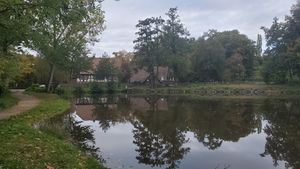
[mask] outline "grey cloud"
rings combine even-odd
[[[193,37],[199,37],[201,34],[209,29],[216,29],[221,31],[225,30],[238,29],[242,33],[246,34],[251,39],[255,40],[258,33],[262,34],[263,33],[260,29],[261,26],[270,26],[274,17],[278,17],[282,19],[288,14],[291,7],[297,1],[293,0],[210,0],[130,0],[122,0],[117,2],[113,0],[105,0],[103,3],[103,9],[106,13],[106,24],[107,28],[101,36],[101,41],[91,48],[93,53],[100,55],[105,51],[109,53],[120,50],[125,49],[129,51],[133,51],[133,40],[135,39],[136,25],[140,19],[152,16],[164,16],[164,15],[170,7],[178,6],[180,15],[182,21]]]

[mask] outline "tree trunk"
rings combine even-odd
[[[154,69],[156,68],[152,67],[151,69],[150,78],[150,84],[152,89],[156,88],[155,87],[155,73]]]
[[[48,85],[47,92],[49,93],[51,90],[52,85],[53,81],[54,71],[54,64],[50,64],[50,68],[51,66],[50,70],[51,68],[50,75]]]

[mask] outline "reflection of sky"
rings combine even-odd
[[[266,139],[265,133],[254,133],[243,138],[240,138],[238,142],[223,141],[222,146],[214,150],[210,150],[203,146],[194,136],[193,132],[187,132],[186,136],[189,142],[182,146],[191,148],[190,152],[185,155],[179,166],[184,169],[216,169],[214,168],[222,169],[230,165],[229,169],[274,169],[272,158],[269,156],[263,157],[259,156],[264,152]],[[106,161],[108,166],[112,168],[138,168],[149,169],[153,167],[140,164],[136,161],[137,152],[135,152],[136,146],[133,142],[133,132],[132,134],[133,126],[129,123],[117,124],[108,129],[106,132],[102,131],[99,125],[99,122],[85,121],[83,125],[91,126],[94,131],[96,146],[100,147],[101,154]],[[284,168],[284,163],[280,162],[279,163],[278,169]],[[76,116],[75,120],[80,120],[80,117]],[[263,127],[265,127],[266,123],[264,120]]]

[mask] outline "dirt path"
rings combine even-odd
[[[5,119],[7,119],[11,117],[27,111],[31,109],[39,104],[40,100],[33,96],[24,94],[24,90],[12,90],[12,92],[13,96],[17,97],[19,100],[18,104],[12,107],[2,111],[0,111],[0,120]]]

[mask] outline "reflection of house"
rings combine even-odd
[[[87,97],[82,97],[84,98],[79,98],[75,100],[74,110],[73,111],[84,121],[90,121],[101,120],[96,118],[99,118],[96,113],[100,113],[103,111],[107,111],[111,113],[113,112],[116,113],[121,113],[119,109],[119,99],[109,99],[105,97],[101,97],[96,99],[94,99]],[[129,109],[131,110],[127,112],[135,111],[140,113],[144,113],[151,110],[154,111],[167,111],[168,109],[168,103],[166,99],[160,98],[156,100],[151,101],[151,99],[149,99],[141,97],[132,97],[127,105]],[[103,105],[101,106],[96,106],[98,105]]]
[[[173,76],[172,75],[172,71],[167,67],[157,67],[159,68],[155,68],[154,71],[156,78],[156,80],[160,83],[174,83],[175,81]],[[150,74],[143,68],[144,69],[139,69],[134,73],[130,79],[130,82],[133,83],[139,83],[141,84],[149,82]]]
[[[94,113],[95,107],[94,105],[78,105],[80,106],[76,106],[75,110],[77,115],[84,121],[92,121],[96,120],[97,117],[96,116]]]
[[[130,101],[131,108],[136,111],[139,111],[144,112],[150,109],[150,105],[149,104],[144,98],[138,97],[136,98],[131,98]]]
[[[135,98],[130,98],[130,101],[131,109],[137,111],[145,112],[149,110],[151,110],[151,103],[149,103],[146,99],[139,97]],[[166,100],[162,98],[161,98],[154,102],[153,101],[152,109],[159,111],[164,111],[168,110],[168,105]]]

